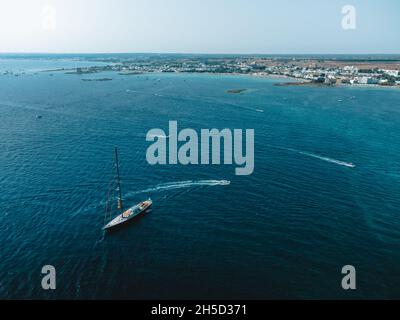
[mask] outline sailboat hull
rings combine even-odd
[[[146,212],[152,205],[152,201],[153,200],[149,199],[147,200],[142,202],[130,208],[119,215],[112,220],[103,227],[103,230],[110,230],[121,226],[127,223],[131,220]]]

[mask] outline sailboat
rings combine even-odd
[[[103,230],[107,230],[115,228],[122,225],[126,223],[130,220],[138,216],[146,211],[151,207],[153,202],[150,198],[135,205],[126,210],[123,209],[122,193],[121,189],[120,178],[119,166],[118,155],[118,151],[115,147],[115,159],[117,178],[116,182],[117,184],[118,197],[117,202],[117,207],[120,214],[107,223],[103,226]],[[109,201],[107,200],[106,212],[105,219],[106,220],[108,213],[112,213],[109,205]]]

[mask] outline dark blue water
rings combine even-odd
[[[0,298],[11,298],[275,298],[400,298],[400,90],[371,88],[326,88],[273,86],[278,80],[236,76],[158,74],[154,75],[122,76],[112,73],[79,76],[60,73],[30,73],[17,76],[0,74]],[[146,132],[152,128],[168,129],[168,120],[177,120],[179,128],[255,128],[255,170],[251,176],[234,176],[234,166],[180,165],[150,166],[146,161]],[[134,204],[150,196],[155,201],[152,211],[120,231],[107,235],[103,235],[104,203],[113,167],[113,146],[119,146],[123,191],[126,205]],[[48,292],[41,289],[41,267],[47,264],[55,265],[57,272],[57,290]],[[357,272],[357,290],[349,292],[341,289],[341,267],[348,264],[355,265]],[[83,82],[81,78],[111,77],[113,81]],[[226,89],[248,88],[243,94],[227,94]],[[2,61],[2,70],[11,68],[10,62]],[[22,67],[12,60],[12,66],[34,70],[42,68]]]

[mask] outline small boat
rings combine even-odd
[[[118,158],[118,151],[115,147],[115,158],[117,177],[117,189],[118,193],[117,208],[121,213],[114,218],[106,224],[104,225],[102,229],[105,230],[113,229],[126,223],[130,220],[140,215],[145,212],[151,207],[153,202],[150,198],[135,205],[126,210],[123,209],[122,196],[120,181],[119,167]],[[106,213],[105,220],[106,220],[108,213],[111,211],[107,201]]]

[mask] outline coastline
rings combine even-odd
[[[63,72],[70,75],[76,75],[99,74],[105,72],[111,72],[123,76],[137,76],[169,74],[197,74],[199,75],[204,74],[214,76],[239,76],[278,80],[288,80],[288,83],[283,83],[277,82],[277,86],[302,86],[325,87],[337,87],[360,88],[385,88],[399,89],[400,85],[390,85],[368,84],[363,84],[357,83],[353,84],[341,83],[332,84],[318,83],[314,82],[309,79],[293,77],[287,75],[273,74],[242,73],[236,72],[228,72],[224,73],[220,72],[184,72],[180,71],[168,72],[156,71],[152,72],[146,71],[137,71],[133,70],[129,72],[123,72],[116,70],[108,70],[103,68],[107,68],[111,66],[101,66],[95,65],[83,69],[90,69],[79,72],[75,71],[80,67],[73,67],[41,70],[36,72],[44,73],[55,72]]]

